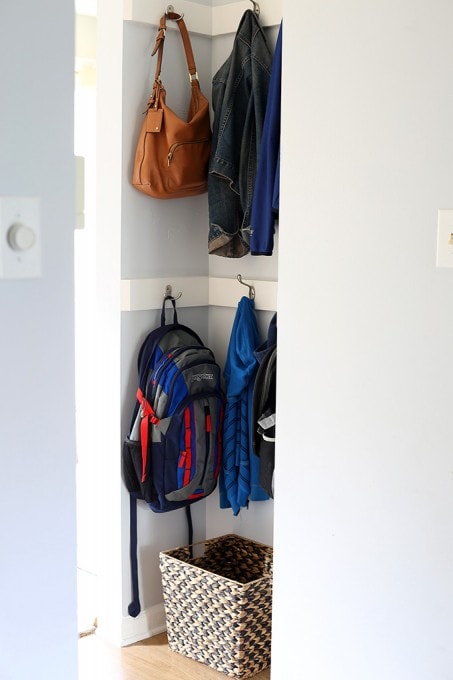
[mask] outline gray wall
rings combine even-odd
[[[72,2],[57,0],[39,4],[18,0],[0,5],[0,91],[2,95],[0,114],[0,195],[39,196],[41,204],[42,278],[35,280],[0,281],[1,339],[0,376],[0,419],[2,471],[0,477],[0,520],[2,616],[0,626],[0,677],[4,680],[76,678],[76,607],[75,488],[73,281],[74,176],[73,157],[73,108],[74,20]]]

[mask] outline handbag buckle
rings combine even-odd
[[[195,72],[195,74],[191,74],[189,71],[189,79],[190,83],[192,83],[194,79],[195,80],[199,81],[198,72]]]

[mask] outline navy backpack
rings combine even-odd
[[[138,590],[137,539],[137,500],[143,499],[155,513],[166,512],[185,507],[189,530],[189,545],[192,541],[191,504],[214,492],[220,470],[224,398],[221,386],[221,371],[212,351],[204,345],[199,336],[190,328],[178,323],[175,302],[171,296],[164,298],[160,326],[148,334],[140,349],[138,357],[138,387],[129,432],[123,444],[122,467],[124,482],[130,494],[130,551],[133,600],[129,606],[129,615],[136,617],[140,611]],[[173,323],[165,324],[165,304],[169,299],[173,306]]]

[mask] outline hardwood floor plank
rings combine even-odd
[[[168,646],[166,634],[164,633],[127,647],[118,649],[105,642],[95,634],[79,639],[79,680],[130,680],[193,680],[221,680],[227,676],[199,662],[187,658],[180,654],[171,651]],[[252,677],[256,680],[270,680],[270,669],[267,669]]]

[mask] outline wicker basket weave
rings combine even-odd
[[[272,595],[272,548],[231,534],[193,545],[194,557],[190,557],[190,547],[178,548],[160,553],[160,563],[167,623],[168,640],[170,649],[203,663],[233,678],[247,678],[270,666]]]

